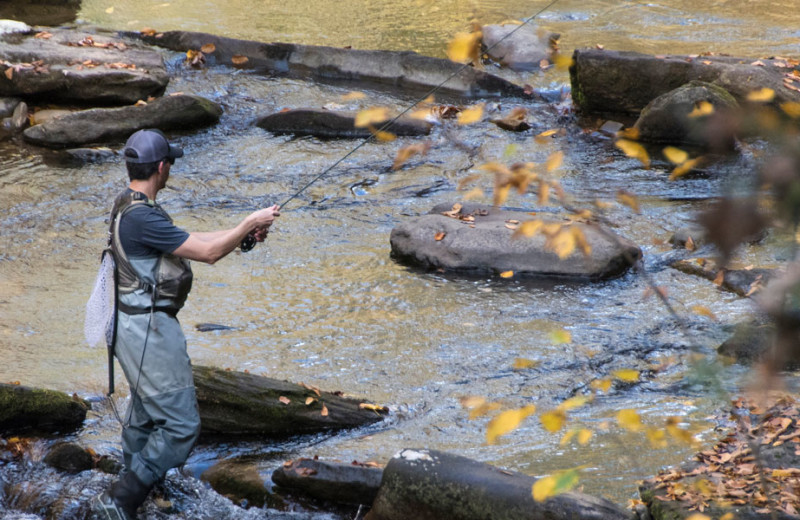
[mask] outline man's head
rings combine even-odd
[[[136,132],[129,137],[122,152],[124,156],[130,180],[146,180],[158,171],[159,165],[163,162],[174,163],[175,159],[182,157],[184,154],[182,149],[169,143],[167,139],[161,131],[154,129],[144,129]]]

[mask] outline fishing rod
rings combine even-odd
[[[432,88],[394,117],[385,123],[376,131],[365,137],[352,149],[298,190],[292,194],[284,201],[277,206],[282,209],[307,189],[326,175],[373,139],[376,135],[392,126],[398,120],[416,106],[440,90],[444,85],[470,66],[469,62],[463,64],[440,83]],[[553,0],[545,6],[528,18],[496,42],[487,48],[484,52],[488,52],[510,37],[519,30],[529,24],[540,15],[562,0]],[[252,232],[241,241],[240,248],[243,253],[252,250],[257,242]]]

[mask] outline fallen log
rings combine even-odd
[[[373,134],[376,129],[382,129],[398,136],[412,136],[429,135],[432,125],[426,121],[405,117],[393,122],[387,127],[383,128],[390,120],[378,122],[371,125],[373,129],[355,127],[356,113],[350,112],[341,112],[318,109],[295,109],[270,114],[258,119],[256,125],[276,135],[291,134],[297,136],[313,136],[327,138],[366,138]]]
[[[536,478],[504,470],[459,456],[433,450],[403,450],[392,458],[384,470],[381,486],[372,508],[365,520],[437,520],[445,518],[449,520],[523,520],[527,519],[570,520],[629,520],[633,516],[607,500],[575,492],[562,493],[539,503],[532,498],[532,487]]]
[[[91,407],[89,403],[75,396],[71,396],[58,391],[38,389],[12,384],[0,384],[0,434],[27,432],[31,431],[52,433],[57,432],[64,433],[73,431],[82,425],[87,412]]]
[[[201,435],[208,436],[223,435],[227,437],[236,436],[263,436],[279,438],[295,435],[358,427],[381,421],[388,410],[382,407],[371,405],[362,400],[343,396],[339,393],[324,392],[312,386],[292,383],[246,373],[229,371],[203,366],[193,366],[193,373],[201,419]]]
[[[773,90],[776,94],[770,104],[777,106],[786,101],[800,102],[800,85],[786,75],[799,67],[795,60],[776,58],[753,59],[714,55],[691,56],[675,55],[656,56],[639,53],[592,49],[579,49],[574,51],[570,74],[573,100],[581,110],[591,112],[637,114],[652,100],[693,80],[708,82],[724,88],[741,104],[746,103],[748,94],[765,87]]]
[[[701,277],[714,282],[720,288],[744,297],[749,297],[765,287],[770,278],[776,275],[777,270],[765,268],[741,269],[720,269],[715,262],[702,258],[679,260],[672,263],[671,267],[683,273]]]
[[[316,499],[338,503],[359,505],[364,504],[368,505],[373,503],[381,483],[383,469],[372,463],[362,463],[354,462],[350,464],[316,460],[305,458],[300,458],[286,463],[281,467],[275,470],[272,475],[272,481],[279,486],[295,491]]]

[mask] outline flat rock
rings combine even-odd
[[[516,226],[532,219],[530,214],[520,211],[512,211],[474,204],[465,204],[454,218],[441,214],[451,209],[451,203],[437,206],[428,214],[403,221],[392,230],[390,239],[393,256],[403,262],[428,268],[467,273],[483,274],[513,271],[515,277],[558,277],[584,279],[603,279],[619,275],[641,258],[641,251],[636,245],[595,224],[575,223],[565,220],[541,219],[545,223],[576,227],[581,230],[592,252],[586,257],[578,247],[563,260],[545,246],[546,237],[540,233],[530,238],[512,238]]]
[[[89,144],[124,140],[135,131],[144,128],[157,128],[164,131],[175,130],[186,130],[210,125],[217,122],[222,113],[222,108],[216,103],[202,97],[190,95],[172,95],[156,99],[144,105],[134,105],[117,108],[98,108],[73,112],[26,129],[23,134],[25,141],[41,146],[53,148],[73,147]]]
[[[83,104],[103,105],[128,104],[163,93],[169,78],[160,54],[134,41],[126,41],[107,35],[67,29],[51,29],[36,34],[12,34],[0,37],[0,96],[43,99],[49,102],[65,102]]]
[[[787,101],[800,102],[800,92],[784,87],[785,75],[799,68],[792,61],[778,58],[760,60],[714,55],[693,56],[679,55],[662,55],[656,56],[633,52],[592,49],[579,49],[574,52],[570,74],[573,101],[582,111],[605,113],[622,113],[636,115],[652,100],[693,80],[716,84],[728,91],[739,104],[746,104],[748,93],[765,87],[773,90],[776,94],[771,104],[776,107]],[[800,88],[800,83],[792,85]]]
[[[505,24],[487,25],[482,27],[482,35],[483,45],[488,48],[487,53],[489,57],[514,70],[521,71],[539,70],[542,60],[550,60],[560,35],[546,32],[542,29],[538,30],[527,24],[523,25],[509,23]],[[507,37],[513,31],[512,35]]]
[[[319,81],[367,84],[404,92],[415,91],[425,91],[441,85],[439,90],[442,94],[463,97],[512,96],[529,98],[523,87],[491,74],[444,59],[428,57],[409,51],[362,50],[281,43],[265,43],[247,40],[241,40],[197,32],[171,31],[154,35],[139,35],[144,41],[180,52],[199,49],[205,44],[214,44],[215,50],[207,56],[207,64],[227,65],[255,70],[272,75],[283,75]]]
[[[262,117],[256,122],[258,126],[274,134],[291,134],[299,136],[312,136],[328,138],[364,138],[371,135],[371,131],[367,128],[358,128],[354,127],[356,113],[332,111],[321,109],[297,109],[283,111]],[[430,122],[409,118],[400,118],[384,130],[399,136],[416,136],[429,134],[432,126]],[[371,125],[377,130],[381,128],[388,120]]]

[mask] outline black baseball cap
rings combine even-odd
[[[184,153],[181,148],[170,144],[166,137],[160,130],[154,129],[144,129],[136,132],[129,137],[122,152],[127,162],[136,163],[145,163],[158,162],[164,160],[173,161],[178,158],[183,157]]]

